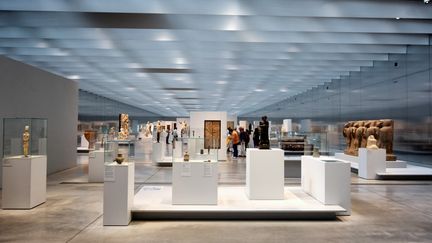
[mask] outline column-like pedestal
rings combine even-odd
[[[115,163],[105,165],[104,199],[103,204],[103,225],[128,225],[131,220],[131,209],[133,205],[134,191],[134,162],[127,162],[119,165]]]
[[[190,162],[173,162],[172,179],[172,204],[197,205],[216,205],[218,200],[218,162],[196,162],[192,161]]]
[[[284,154],[283,150],[279,149],[262,150],[251,148],[247,149],[246,162],[246,193],[249,199],[284,199]]]
[[[153,143],[152,148],[152,160],[153,164],[157,164],[157,162],[161,161],[162,157],[162,143]]]
[[[384,149],[375,149],[359,148],[359,164],[358,173],[359,177],[366,179],[374,179],[377,177],[377,173],[380,172],[386,172],[386,150]]]
[[[350,191],[351,180],[350,163],[334,160],[329,160],[317,158],[313,158],[312,156],[301,156],[301,185],[303,190],[322,203],[328,205],[339,205],[346,209],[347,213],[343,213],[340,215],[351,215],[351,189]]]
[[[3,159],[2,202],[2,209],[30,209],[46,201],[46,190],[47,168],[47,156],[30,156],[28,157],[18,156]]]
[[[174,141],[175,145],[175,149],[173,149],[173,157],[176,158],[182,158],[183,156],[182,146],[182,142],[180,141]]]
[[[89,154],[89,167],[88,165],[89,171],[88,173],[89,177],[89,182],[104,182],[104,150],[98,150],[96,151],[91,151]]]

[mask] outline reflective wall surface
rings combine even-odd
[[[431,45],[428,46],[407,46],[407,54],[389,55],[389,61],[375,61],[373,67],[365,67],[358,71],[352,72],[348,75],[294,96],[284,101],[244,116],[249,117],[256,117],[265,114],[274,119],[291,118],[300,123],[300,119],[312,119],[312,130],[339,134],[337,138],[330,141],[330,148],[334,151],[343,150],[344,142],[341,135],[342,126],[346,122],[352,120],[383,119],[395,119],[394,149],[399,158],[432,165],[432,87],[431,72],[432,64]]]

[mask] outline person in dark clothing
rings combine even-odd
[[[257,128],[255,128],[253,135],[253,140],[254,146],[256,149],[259,145],[260,138],[259,135],[259,129]]]

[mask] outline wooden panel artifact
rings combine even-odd
[[[204,148],[208,149],[209,148],[216,149],[220,149],[221,147],[221,121],[219,120],[205,120],[204,123]]]
[[[366,148],[367,144],[368,137],[372,134],[377,141],[377,146],[380,148],[386,149],[386,159],[389,161],[395,161],[396,157],[393,153],[393,142],[394,124],[393,120],[387,119],[377,120],[353,121],[349,121],[344,125],[343,134],[345,138],[346,142],[346,148],[344,153],[349,155],[358,156],[358,148]]]

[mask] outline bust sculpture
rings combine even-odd
[[[30,139],[29,126],[25,126],[24,133],[22,134],[22,138],[23,154],[26,158],[27,157],[29,156],[29,141]]]
[[[269,134],[268,135],[269,129],[269,123],[267,119],[267,116],[263,116],[261,122],[260,120],[259,126],[260,136],[259,149],[270,149]]]
[[[367,144],[366,148],[371,149],[378,149],[377,142],[377,141],[373,135],[369,135],[368,139],[367,140]]]

